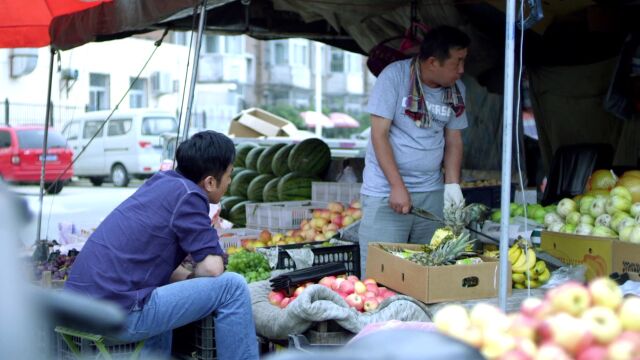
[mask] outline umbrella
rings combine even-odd
[[[331,128],[335,127],[334,123],[325,115],[319,112],[311,111],[300,112],[301,116],[305,122],[306,126],[309,128],[315,128],[317,124],[324,128]]]
[[[340,128],[359,128],[360,126],[359,122],[349,115],[345,113],[334,112],[330,114],[329,119],[334,123],[335,127]]]
[[[61,16],[83,11],[99,5],[104,2],[111,2],[111,0],[42,0],[38,1],[32,0],[21,0],[19,1],[1,1],[0,6],[0,48],[41,47],[49,45],[51,41],[50,28],[52,23],[55,18]]]

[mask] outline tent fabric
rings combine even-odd
[[[29,48],[41,47],[49,45],[51,41],[49,30],[52,22],[57,17],[80,12],[112,1],[108,0],[80,1],[78,0],[42,0],[38,1],[32,0],[27,1],[19,0],[15,1],[7,0],[2,0],[0,3],[0,48],[14,48],[31,47]],[[24,15],[29,13],[29,17]]]
[[[611,59],[591,65],[529,68],[533,109],[538,131],[541,150],[545,168],[549,169],[550,161],[556,150],[562,145],[586,143],[601,143],[610,144],[615,148],[614,166],[637,166],[640,153],[640,128],[639,121],[627,121],[618,119],[603,108],[603,102],[618,59]]]

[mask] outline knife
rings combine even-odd
[[[412,206],[410,212],[412,214],[425,219],[432,221],[438,222],[444,225],[444,220],[432,213],[424,209],[415,207]],[[465,228],[470,231],[474,233],[482,236],[490,240],[494,243],[499,245],[500,241],[493,237],[485,234],[466,225]]]

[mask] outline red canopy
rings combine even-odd
[[[51,43],[50,30],[50,26],[53,19],[60,16],[82,11],[99,5],[104,2],[112,2],[109,0],[0,0],[0,48],[39,47],[47,46]]]
[[[334,123],[336,128],[357,128],[360,126],[359,122],[349,115],[345,113],[334,112],[330,114],[329,119]]]

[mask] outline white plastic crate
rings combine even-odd
[[[260,230],[243,228],[239,228],[235,229],[231,229],[220,232],[219,237],[219,241],[221,245],[225,251],[230,247],[241,247],[242,240],[249,239],[253,239],[257,238],[260,233]]]
[[[313,210],[327,208],[328,202],[308,201],[289,201],[287,202],[259,203],[246,205],[246,218],[247,227],[257,229],[266,229],[279,232],[299,228],[302,221],[311,218]]]
[[[337,201],[348,205],[354,200],[358,200],[360,196],[361,183],[324,182],[312,182],[312,201],[329,202]]]

